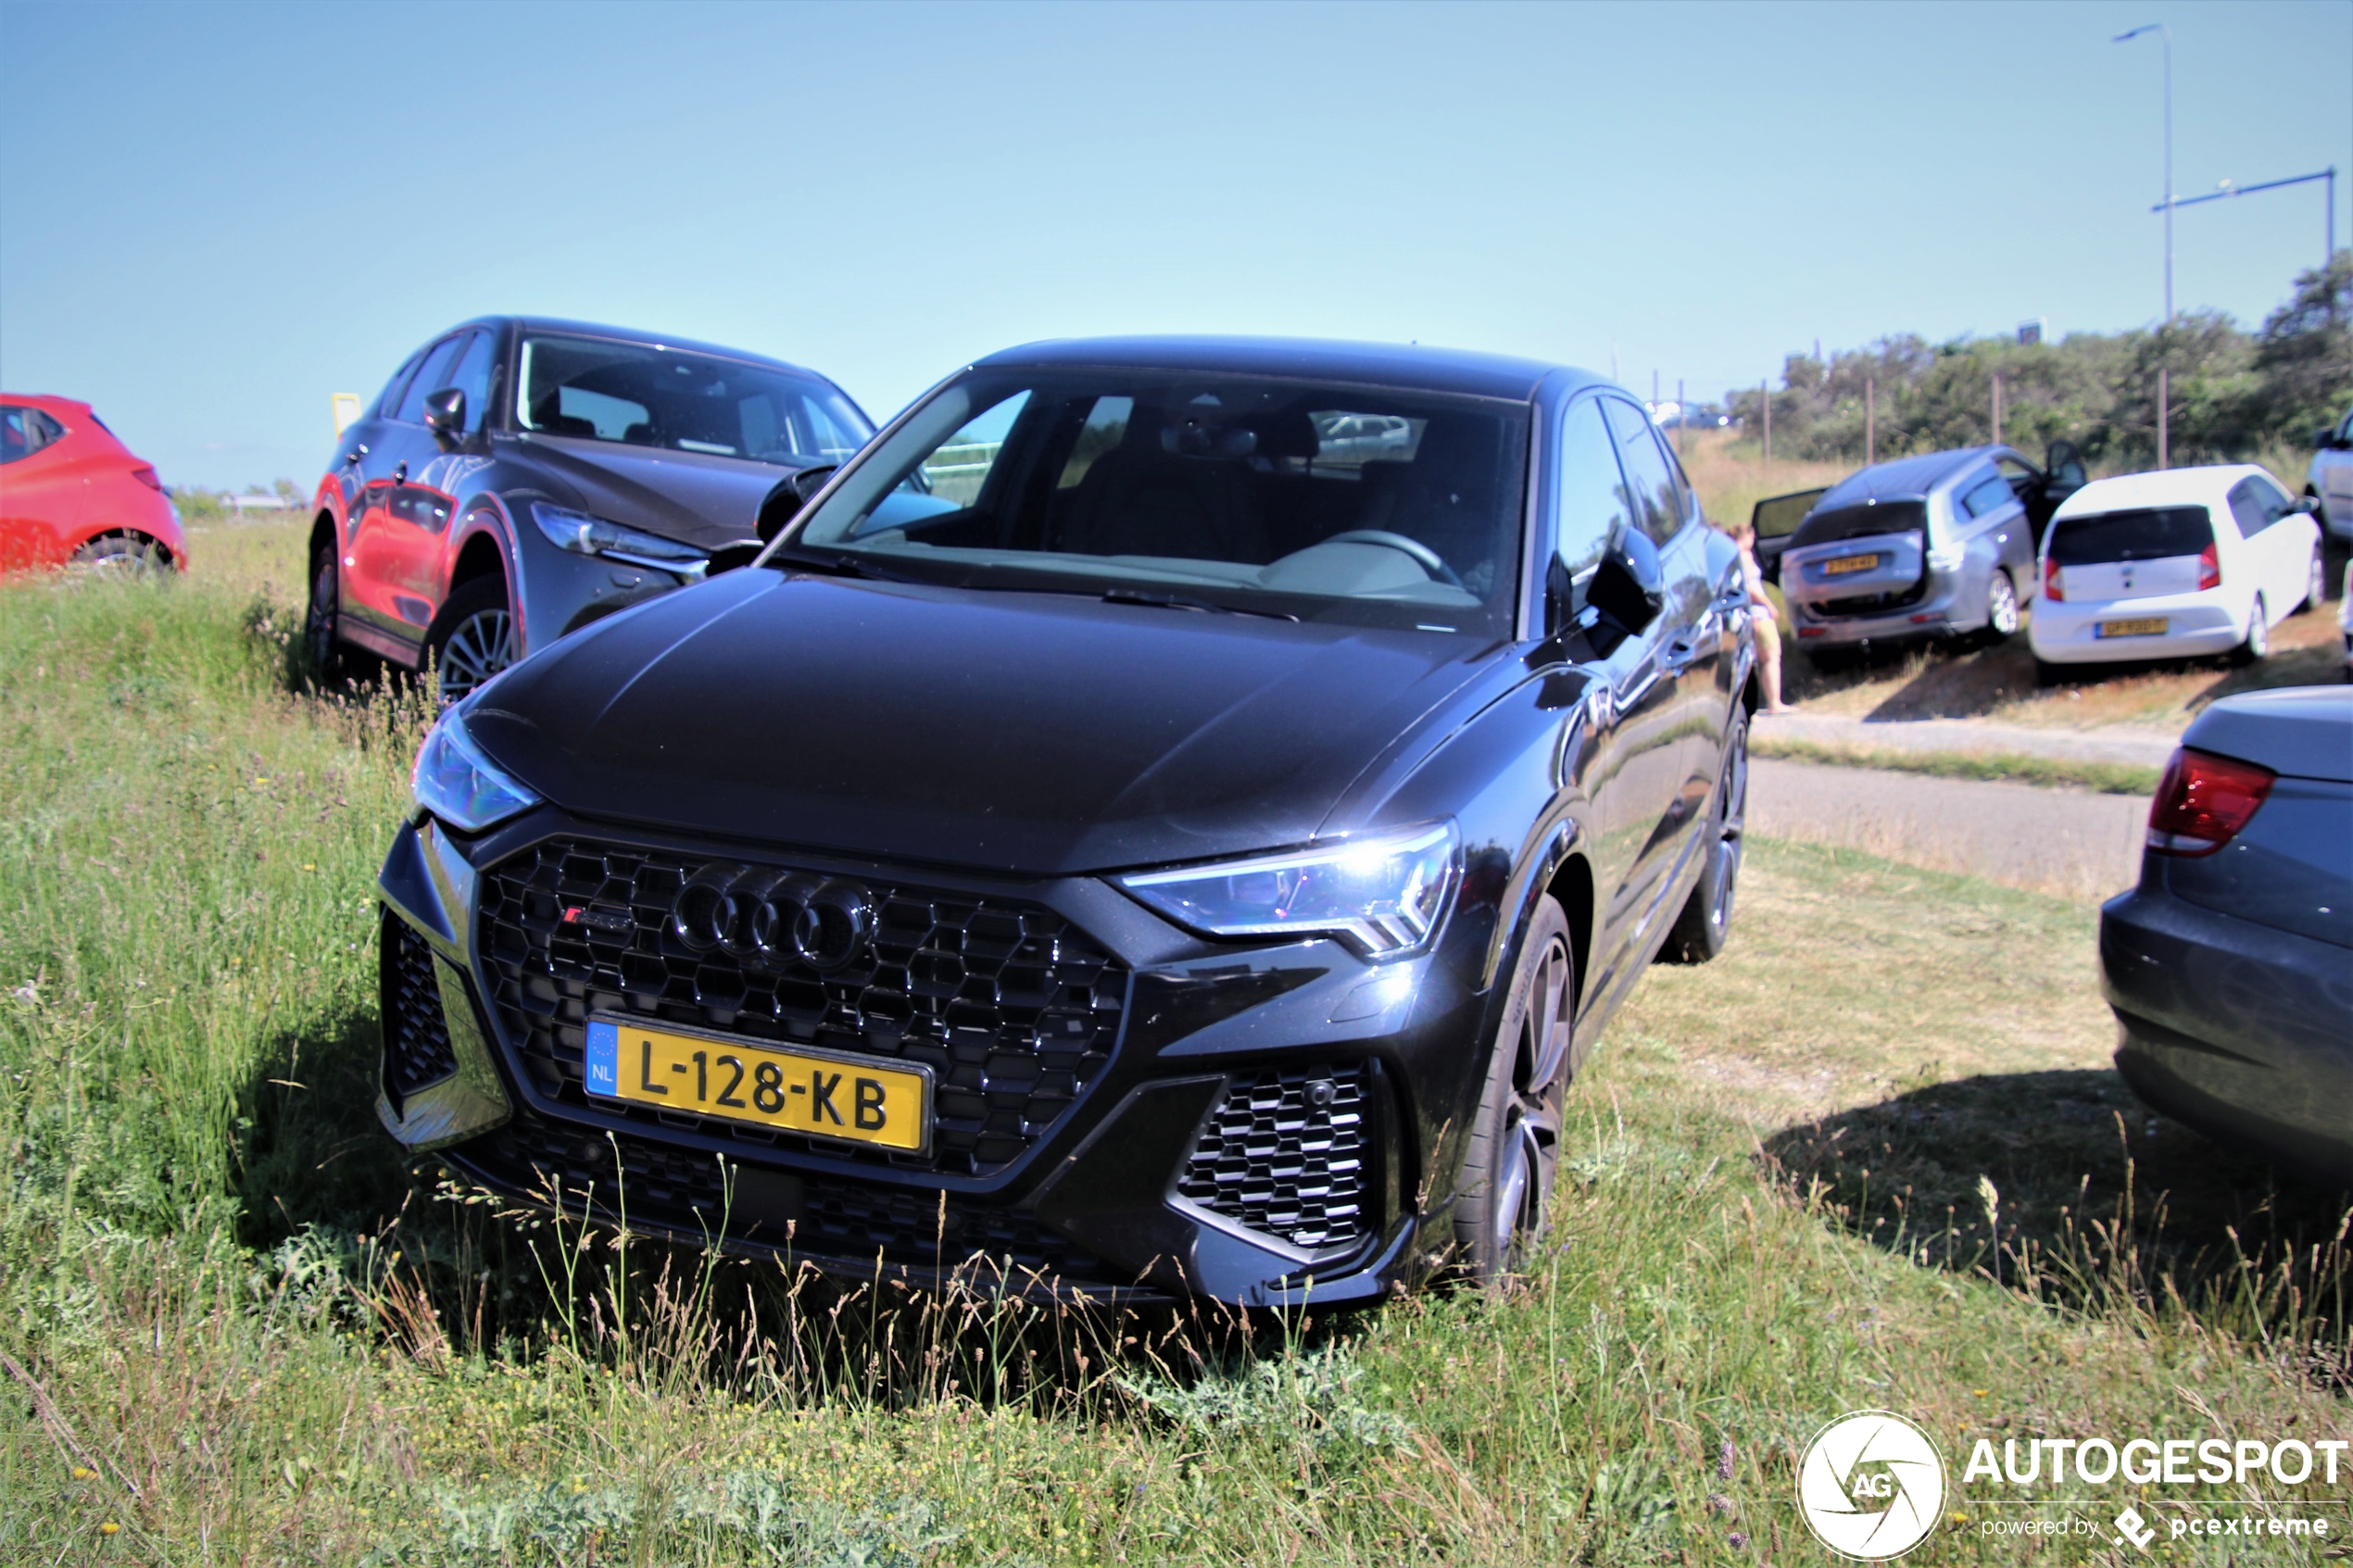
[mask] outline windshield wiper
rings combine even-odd
[[[1248,615],[1296,622],[1300,619],[1297,615],[1272,609],[1247,608],[1185,596],[1154,593],[1135,589],[1114,587],[1100,595],[1101,602],[1137,605],[1208,613]]]
[[[776,551],[769,559],[769,565],[784,564],[866,580],[904,583],[923,583],[926,580],[911,574],[894,571],[846,552],[823,553],[794,546]]]

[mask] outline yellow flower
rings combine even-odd
[[[315,864],[311,863],[304,863],[301,869],[306,872],[312,872],[316,869]]]
[[[107,1521],[101,1524],[99,1527],[101,1535],[112,1536],[120,1533],[121,1527],[119,1523],[112,1521]]]
[[[74,1480],[82,1481],[93,1479],[96,1473],[88,1467],[77,1465],[73,1467],[70,1474]]]
[[[1980,1398],[1987,1397],[1989,1390],[1981,1388],[1971,1390],[1973,1397]]]

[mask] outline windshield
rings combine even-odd
[[[783,370],[653,345],[573,336],[536,335],[523,339],[516,415],[522,429],[547,433],[800,466],[841,461],[862,445],[872,431],[848,398],[821,380]]]
[[[977,373],[942,390],[789,535],[788,548],[825,547],[932,582],[1160,597],[1195,607],[1444,632],[1508,635],[1517,582],[1529,406],[1403,391],[1201,372],[1106,370]]]
[[[2048,546],[2049,558],[2063,567],[2168,558],[2198,555],[2215,542],[2208,510],[2200,505],[2083,514],[2059,520],[2053,527]]]

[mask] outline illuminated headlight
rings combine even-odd
[[[545,536],[560,547],[577,554],[608,556],[686,575],[698,575],[707,560],[707,553],[689,546],[625,527],[595,516],[535,501],[531,507],[533,520]]]
[[[1227,937],[1334,935],[1372,957],[1390,957],[1425,946],[1441,922],[1459,873],[1459,834],[1451,821],[1307,850],[1204,866],[1126,875],[1114,879],[1129,894],[1197,933]]]
[[[415,802],[438,818],[466,832],[479,831],[538,803],[539,798],[499,770],[480,753],[465,730],[461,709],[453,708],[435,723],[420,749],[411,783]]]

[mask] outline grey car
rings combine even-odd
[[[1823,493],[1778,553],[1777,579],[1788,601],[1798,644],[1817,664],[1827,665],[1864,646],[1978,633],[1998,640],[2017,632],[2032,585],[2039,533],[2061,500],[2085,482],[2082,462],[2070,443],[2054,443],[2047,466],[2038,467],[2007,446],[1989,445],[1915,456],[1867,467]]]
[[[2189,1126],[2325,1186],[2353,1186],[2353,688],[2317,686],[2264,691],[2218,700],[2187,730],[2154,799],[2140,883],[2103,906],[2099,942],[2102,989],[2120,1026],[2117,1067],[2142,1100]]]

